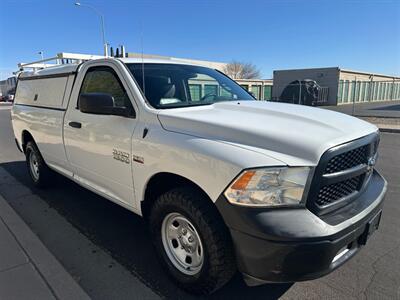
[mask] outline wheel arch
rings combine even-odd
[[[154,174],[148,181],[145,187],[144,198],[141,202],[141,209],[142,215],[146,220],[149,215],[150,210],[155,200],[162,194],[166,192],[175,188],[182,187],[192,187],[200,193],[204,195],[205,199],[208,199],[209,203],[215,206],[213,202],[210,198],[208,194],[197,184],[191,180],[183,176],[174,173],[166,172],[159,172],[161,173]],[[218,209],[215,207],[216,211]]]
[[[26,149],[26,146],[28,142],[33,141],[35,143],[36,143],[34,137],[33,139],[33,135],[26,129],[22,131],[21,136],[21,146],[24,153],[25,153]]]

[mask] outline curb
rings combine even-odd
[[[379,128],[380,133],[381,132],[388,133],[400,133],[400,129],[390,128]]]
[[[350,115],[352,116],[360,118],[369,118],[386,119],[397,119],[400,117],[392,116],[387,116],[371,115]]]
[[[51,290],[58,299],[91,299],[86,293],[43,244],[39,239],[6,201],[0,194],[0,216],[7,226],[12,232],[23,250],[37,270],[44,279]]]

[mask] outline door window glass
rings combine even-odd
[[[117,75],[113,69],[109,67],[95,67],[88,70],[83,81],[81,89],[80,94],[91,93],[103,93],[108,94],[112,96],[114,100],[114,107],[123,107],[132,108],[132,105],[128,96]]]

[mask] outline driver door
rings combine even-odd
[[[131,168],[131,149],[133,132],[137,123],[135,116],[133,103],[127,93],[127,87],[119,73],[117,68],[111,65],[87,67],[79,92],[72,95],[70,104],[65,117],[64,126],[64,132],[65,148],[68,159],[73,168],[74,174],[74,179],[91,189],[118,203],[133,207],[134,201],[134,195],[133,180]],[[131,109],[133,113],[131,116],[125,116],[104,114],[84,113],[79,108],[79,98],[81,94],[99,93],[108,94],[113,97],[115,107],[125,107]]]

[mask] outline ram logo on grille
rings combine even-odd
[[[368,167],[368,171],[371,171],[374,167],[376,163],[376,156],[373,156],[369,158],[368,161],[367,165]]]
[[[376,164],[377,156],[377,150],[379,141],[379,137],[375,135],[370,135],[361,140],[353,141],[328,150],[322,157],[314,175],[313,185],[309,193],[309,197],[312,197],[314,204],[313,209],[318,213],[326,213],[345,205],[357,197],[358,193],[362,191],[366,186],[373,173],[372,172]]]

